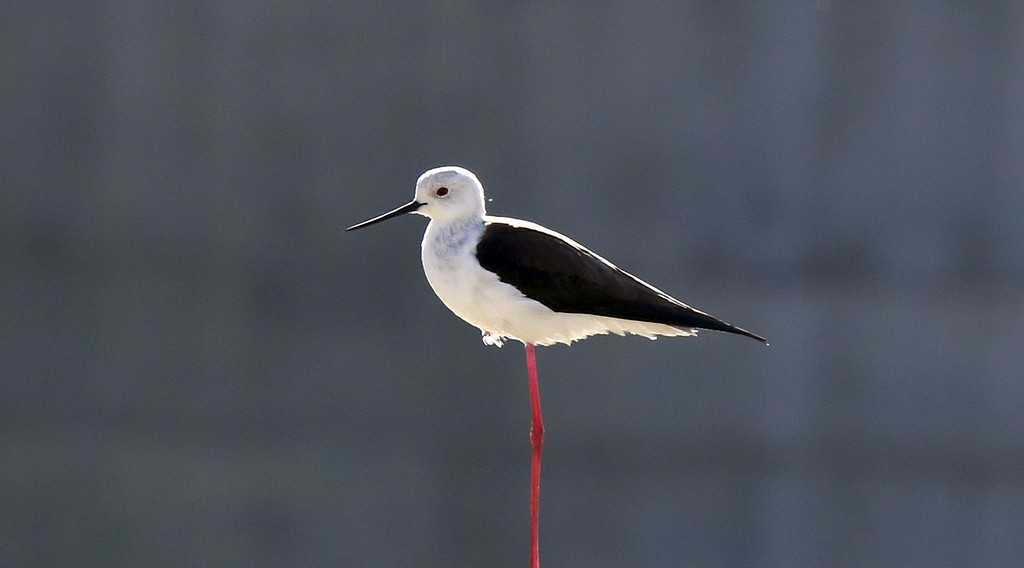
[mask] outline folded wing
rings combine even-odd
[[[617,267],[598,255],[571,240],[532,223],[490,217],[476,251],[478,261],[486,270],[496,273],[501,281],[513,286],[528,297],[557,312],[587,314],[663,324],[680,328],[698,328],[739,334],[767,343],[762,337],[727,323],[681,302]]]

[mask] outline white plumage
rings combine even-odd
[[[440,223],[433,220],[428,224],[421,247],[421,258],[427,279],[435,293],[448,308],[462,319],[481,330],[485,344],[500,346],[505,338],[538,345],[565,344],[596,334],[616,333],[620,335],[631,333],[654,339],[657,335],[674,336],[695,335],[696,330],[674,328],[666,325],[579,313],[564,313],[556,312],[525,295],[512,285],[501,282],[497,274],[483,269],[476,260],[475,249],[486,222],[503,222],[514,226],[543,231],[565,240],[570,239],[534,223],[515,219],[485,216],[469,223]],[[482,203],[483,195],[481,187],[478,192]]]

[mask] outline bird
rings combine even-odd
[[[533,449],[531,473],[531,567],[539,568],[538,520],[540,471],[543,427],[536,367],[535,345],[569,344],[597,334],[632,334],[654,339],[660,336],[695,336],[700,329],[741,335],[768,345],[765,338],[692,307],[622,269],[569,237],[530,221],[487,215],[484,187],[474,173],[460,166],[442,166],[425,171],[416,182],[414,200],[385,213],[344,229],[351,232],[409,213],[430,218],[420,247],[423,270],[433,291],[454,314],[480,330],[484,344],[500,347],[508,340],[523,342],[526,351],[532,415],[530,436]]]
[[[651,338],[659,336],[693,336],[700,328],[737,334],[767,343],[764,338],[697,310],[625,271],[570,238],[530,221],[486,215],[484,188],[474,173],[459,166],[446,166],[425,171],[417,181],[414,200],[387,213],[349,227],[346,231],[364,228],[408,212],[430,217],[421,246],[423,270],[433,291],[452,312],[480,330],[485,344],[501,346],[508,338],[535,345],[567,344],[598,333],[634,334]]]

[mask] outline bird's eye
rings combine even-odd
[[[443,197],[447,195],[449,193],[449,189],[446,187],[440,187],[435,190],[435,195],[439,197]]]

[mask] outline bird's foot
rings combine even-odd
[[[489,345],[498,347],[502,347],[505,339],[503,336],[486,331],[482,331],[482,340],[485,345]]]

